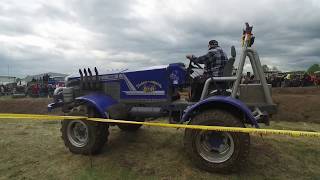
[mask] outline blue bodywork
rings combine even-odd
[[[110,71],[99,75],[99,81],[103,84],[111,82],[120,82],[120,99],[123,100],[147,99],[150,100],[163,100],[168,99],[169,94],[168,89],[172,86],[181,86],[185,84],[186,74],[186,70],[183,63],[173,63],[175,64],[164,65],[132,70],[124,69],[126,70]],[[76,75],[67,76],[67,81],[80,81],[80,77],[77,73]]]
[[[82,96],[75,99],[78,101],[83,101],[87,103],[91,106],[95,108],[97,108],[96,109],[102,118],[108,118],[106,113],[105,112],[108,107],[112,105],[117,103],[118,102],[111,97],[110,96],[98,93],[94,94],[90,94],[85,96]]]
[[[213,96],[198,102],[198,103],[195,104],[186,109],[182,117],[182,120],[183,122],[188,121],[192,114],[194,112],[200,108],[210,104],[216,104],[221,103],[235,107],[235,108],[240,110],[245,114],[247,119],[251,122],[251,124],[258,128],[259,126],[256,120],[252,114],[251,111],[244,103],[237,99],[227,96]]]
[[[159,69],[149,70],[144,71],[128,72],[121,75],[119,76],[121,77],[120,88],[121,89],[120,96],[121,99],[166,99],[167,97],[168,92],[169,80],[167,74],[167,70],[163,68]]]
[[[168,66],[159,66],[133,71],[127,71],[119,74],[120,86],[120,99],[125,100],[129,99],[132,100],[137,99],[137,100],[141,99],[156,100],[163,100],[168,99],[169,93],[168,91],[170,86],[177,86],[184,85],[185,83],[186,72],[183,64],[177,64],[171,64]]]
[[[170,106],[172,93],[172,88],[185,86],[186,80],[186,69],[182,63],[176,63],[164,66],[158,66],[135,70],[122,70],[105,73],[99,75],[99,83],[109,85],[108,83],[114,83],[118,84],[120,92],[117,98],[114,97],[105,92],[96,93],[92,93],[88,95],[77,97],[75,101],[83,101],[96,108],[102,118],[107,118],[106,109],[110,106],[115,104],[125,102],[122,100],[130,100],[130,102],[139,102],[139,100],[145,100],[153,102],[159,102],[157,101],[165,102]],[[245,104],[238,100],[231,97],[221,96],[214,96],[198,102],[190,106],[186,109],[181,109],[185,111],[180,122],[184,122],[188,121],[195,111],[204,106],[215,104],[221,104],[234,107],[244,113],[248,122],[254,126],[259,127],[257,121],[251,112],[251,111]],[[59,102],[49,104],[47,108],[51,109],[63,105],[63,101],[57,101]],[[75,76],[70,76],[65,79],[69,82],[74,81],[80,81],[80,77],[77,75]]]

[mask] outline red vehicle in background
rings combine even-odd
[[[314,72],[314,75],[312,76],[312,80],[315,86],[320,86],[320,71],[318,71]]]
[[[39,95],[40,88],[38,83],[33,83],[28,87],[30,87],[29,92],[28,94],[32,97],[38,97]],[[31,93],[30,91],[31,89]]]

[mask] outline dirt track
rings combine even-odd
[[[273,98],[275,103],[278,104],[278,113],[272,117],[272,120],[277,121],[294,121],[315,122],[320,123],[320,88],[274,88],[273,91]],[[47,114],[47,104],[52,100],[47,98],[26,98],[18,99],[4,98],[0,98],[0,113],[26,113],[43,114]],[[58,111],[52,112],[57,115],[60,112]]]
[[[21,113],[40,114],[48,114],[47,108],[47,104],[51,102],[51,99],[45,98],[22,98],[18,99],[6,98],[0,98],[0,113]],[[58,112],[54,112],[55,114]]]
[[[238,173],[230,174],[221,174],[209,173],[199,170],[187,157],[183,145],[183,129],[172,129],[143,126],[139,131],[132,133],[120,131],[116,126],[109,127],[110,134],[108,142],[104,147],[101,154],[94,156],[81,156],[70,153],[64,145],[60,133],[60,122],[54,121],[37,121],[14,119],[2,119],[0,126],[0,179],[271,179],[319,179],[320,175],[320,142],[318,138],[295,137],[270,135],[261,137],[257,135],[252,135],[250,153],[246,164],[243,164],[243,170]],[[313,121],[319,123],[291,122],[272,122],[268,128],[277,129],[303,130],[316,132],[320,131],[320,120],[318,116],[320,104],[320,89],[273,89],[274,101],[279,104],[279,112],[273,120],[304,121]],[[50,99],[41,98],[37,99],[22,99],[0,98],[0,112],[23,113],[36,113],[47,114],[46,106]]]
[[[277,121],[296,121],[313,122],[320,123],[320,88],[275,88],[272,95],[275,103],[278,104],[278,113],[273,116],[272,120]]]

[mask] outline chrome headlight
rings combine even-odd
[[[53,98],[54,102],[64,101],[63,100],[63,87],[59,87],[55,89],[53,93]]]

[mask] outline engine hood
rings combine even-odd
[[[173,64],[165,65],[160,65],[148,67],[139,68],[135,68],[129,69],[131,68],[123,69],[116,69],[108,70],[102,69],[100,70],[98,69],[99,76],[110,75],[126,73],[132,72],[145,71],[156,70],[160,69],[164,69],[178,67],[183,67],[184,69],[184,64],[182,63],[171,63]],[[65,78],[65,81],[68,81],[74,79],[80,78],[80,74],[79,73],[75,73],[70,75]],[[93,76],[95,75],[93,69],[94,68],[90,69],[93,71]],[[82,71],[84,70],[82,69],[81,69]]]

